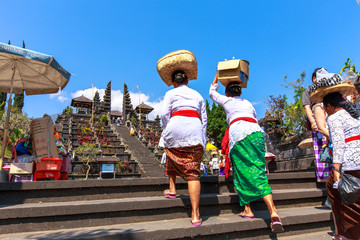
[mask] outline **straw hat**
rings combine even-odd
[[[328,73],[325,69],[321,68],[323,69],[318,70],[317,75],[317,82],[309,86],[309,91],[312,92],[322,87],[334,86],[335,85],[345,82],[340,76],[340,75],[332,73]],[[321,73],[318,73],[319,72]]]
[[[158,60],[157,65],[157,70],[162,80],[169,86],[173,85],[172,78],[172,73],[175,71],[180,70],[184,71],[188,78],[188,80],[192,80],[197,79],[197,62],[194,54],[187,50],[179,50],[167,54]]]
[[[343,95],[348,95],[352,94],[356,90],[355,86],[351,83],[350,82],[346,82],[346,83],[337,84],[337,85],[323,87],[319,88],[311,93],[310,96],[310,101],[316,103],[322,102],[324,97],[325,96],[330,93],[337,92],[338,92]]]

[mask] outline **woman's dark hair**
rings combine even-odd
[[[360,117],[359,113],[356,108],[352,103],[345,100],[339,92],[336,92],[328,94],[323,98],[323,103],[325,107],[328,103],[329,104],[338,108],[341,107],[349,113],[352,117],[356,119]]]
[[[176,71],[175,70],[172,74],[172,82],[183,83],[185,83],[188,79],[188,78],[185,73],[184,71],[180,70]]]
[[[332,106],[339,108],[339,107],[343,107],[343,104],[344,100],[342,96],[339,92],[328,93],[323,99],[323,103],[325,107],[328,103],[329,104]]]
[[[312,74],[312,80],[315,76],[316,79],[316,72],[322,68],[315,68],[315,69]]]
[[[228,96],[233,97],[240,96],[242,92],[241,91],[241,85],[237,82],[231,82],[226,86],[225,91],[225,92]]]

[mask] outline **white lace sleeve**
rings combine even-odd
[[[345,135],[344,131],[343,126],[340,120],[336,118],[333,118],[329,117],[328,119],[328,123],[330,131],[331,145],[332,143],[333,149],[333,163],[338,163],[342,164],[343,163],[345,148]]]
[[[207,116],[206,107],[203,99],[201,99],[200,104],[201,120],[203,128],[204,134],[205,135],[206,135],[207,123]]]
[[[168,93],[166,93],[164,99],[161,112],[161,118],[163,126],[163,128],[166,128],[168,122],[169,122],[171,115],[171,101],[170,97]]]
[[[209,91],[209,95],[211,99],[219,105],[224,106],[225,102],[229,100],[229,97],[224,96],[217,92],[219,86],[217,83],[213,85],[212,84]]]

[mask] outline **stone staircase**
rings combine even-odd
[[[96,158],[105,157],[115,157],[122,163],[126,162],[129,166],[130,170],[122,174],[116,174],[116,177],[139,177],[142,175],[138,171],[138,167],[136,161],[131,161],[131,154],[125,151],[125,147],[123,144],[114,133],[110,126],[106,126],[101,130],[101,134],[111,140],[109,145],[101,142],[100,132],[96,132],[91,121],[91,114],[82,114],[74,113],[70,115],[60,114],[56,121],[56,126],[58,126],[58,130],[65,140],[68,150],[73,151],[82,144],[78,139],[79,136],[84,137],[78,133],[82,132],[81,125],[87,123],[86,127],[92,131],[83,136],[90,136],[91,140],[89,143],[95,144],[102,151],[96,155]],[[83,178],[87,175],[83,173],[83,167],[84,163],[80,159],[78,154],[72,159],[71,166],[71,171],[69,174],[69,179],[74,179]],[[99,178],[100,165],[97,161],[89,163],[91,171],[88,177],[91,178]]]
[[[132,178],[124,178],[120,180],[54,181],[18,183],[0,183],[0,239],[118,239],[270,239],[277,239],[276,235],[271,234],[269,227],[270,217],[262,200],[257,201],[251,204],[255,214],[255,219],[242,219],[237,214],[242,210],[238,203],[238,198],[231,179],[226,179],[222,176],[201,177],[202,189],[201,193],[200,210],[204,223],[199,227],[193,227],[190,223],[189,219],[191,211],[190,202],[187,191],[187,183],[179,178],[177,182],[177,191],[178,197],[174,199],[166,199],[161,192],[168,187],[168,180],[164,177]],[[269,182],[273,190],[273,197],[285,228],[285,232],[277,235],[280,237],[322,231],[330,231],[332,224],[330,210],[321,206],[325,199],[326,189],[317,186],[314,172],[291,172],[289,173],[272,173],[268,175]]]
[[[122,125],[121,126],[115,127],[116,131],[117,131],[124,142],[128,147],[134,157],[137,161],[141,169],[143,176],[148,177],[164,177],[163,171],[160,167],[159,161],[157,157],[139,140],[135,137],[129,135],[129,130],[126,126]]]

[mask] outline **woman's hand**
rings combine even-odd
[[[318,132],[319,130],[317,125],[315,121],[311,122],[311,128],[314,132]]]
[[[341,175],[338,171],[334,171],[334,182],[336,182],[340,180],[341,176]],[[341,166],[342,165],[338,163],[334,163],[333,166],[340,170]]]
[[[212,85],[216,84],[218,80],[218,72],[216,72],[216,74],[212,83]]]
[[[341,174],[337,172],[335,172],[334,175],[334,182],[336,182],[340,180],[341,176]]]

